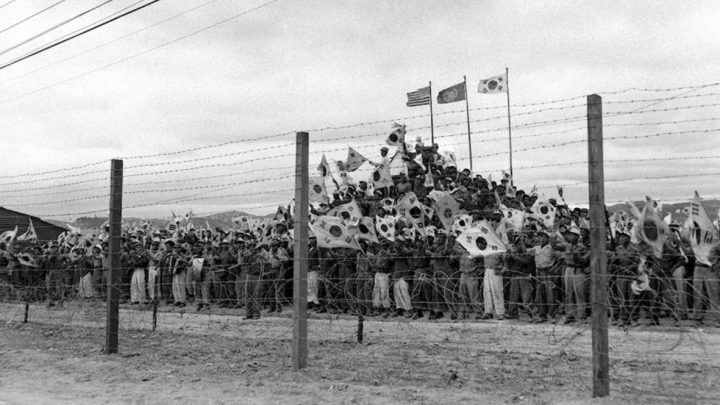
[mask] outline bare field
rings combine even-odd
[[[290,363],[292,322],[288,313],[245,322],[234,311],[214,309],[211,313],[160,309],[157,330],[152,332],[152,312],[148,309],[121,308],[120,355],[103,355],[105,311],[101,304],[72,302],[59,309],[31,305],[28,324],[23,323],[24,305],[0,303],[0,404],[166,403],[399,404],[485,404],[506,403],[531,404],[720,403],[720,329],[660,328],[610,329],[611,397],[591,399],[590,326],[534,325],[516,321],[427,322],[392,319],[365,321],[364,343],[356,343],[357,320],[349,316],[315,316],[309,320],[309,368],[295,373]]]

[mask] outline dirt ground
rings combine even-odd
[[[193,311],[161,308],[157,317],[157,330],[152,332],[152,310],[122,306],[119,355],[103,355],[105,311],[101,304],[73,302],[59,309],[30,305],[28,323],[23,323],[24,305],[0,302],[0,404],[93,404],[102,403],[147,404],[182,403],[215,404],[549,404],[720,404],[720,328],[639,327],[629,330],[610,328],[611,397],[592,399],[590,326],[535,325],[517,321],[411,321],[397,318],[365,320],[363,344],[356,343],[357,319],[349,316],[313,316],[309,321],[309,367],[296,373],[291,366],[292,319],[285,313],[247,322],[231,310]]]

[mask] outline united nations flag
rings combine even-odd
[[[466,86],[465,81],[443,90],[438,93],[437,99],[437,103],[440,104],[450,103],[465,100],[466,98]]]

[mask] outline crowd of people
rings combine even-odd
[[[393,156],[383,146],[378,163],[368,160],[351,148],[346,161],[338,162],[334,171],[323,157],[318,176],[311,179],[310,229],[308,275],[308,308],[319,313],[349,313],[367,316],[439,319],[523,319],[529,322],[583,323],[591,313],[589,210],[567,207],[560,189],[556,199],[516,189],[512,177],[505,176],[497,182],[458,168],[453,155],[440,152],[437,144],[407,146],[403,127],[398,127],[386,142],[398,148]],[[247,320],[259,318],[262,312],[280,312],[291,302],[294,248],[292,207],[280,207],[274,219],[259,224],[242,217],[232,229],[197,228],[176,220],[161,230],[148,224],[123,229],[120,260],[120,287],[130,305],[162,304],[180,307],[193,303],[199,311],[210,311],[212,306],[242,309]],[[630,205],[625,213],[607,214],[607,264],[612,322],[618,325],[637,325],[643,317],[656,326],[664,316],[677,324],[686,319],[720,326],[720,249],[716,230],[708,221],[701,204],[689,212],[686,224],[660,221],[652,200],[641,211]],[[72,234],[42,246],[0,245],[0,267],[10,268],[16,285],[42,285],[49,307],[73,296],[82,299],[102,298],[107,291],[110,263],[106,228],[89,235]],[[368,181],[356,181],[351,178],[365,164],[372,174]],[[335,184],[335,192],[326,192],[326,180]]]

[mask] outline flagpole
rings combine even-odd
[[[431,144],[434,144],[434,129],[433,118],[432,97],[432,93],[431,80],[429,83],[430,101],[429,106],[430,104],[430,113],[431,133]]]
[[[464,80],[464,86],[466,106],[467,128],[468,144],[470,167],[471,175],[473,172],[473,160],[472,155],[471,134],[469,116],[469,108],[467,90],[466,76],[463,76]]]
[[[513,163],[512,162],[512,150],[513,150],[512,146],[511,125],[510,103],[509,86],[509,70],[506,66],[506,82],[505,84],[506,88],[507,102],[508,124],[509,146],[509,154],[510,176],[511,176],[510,180],[510,184],[514,187]]]

